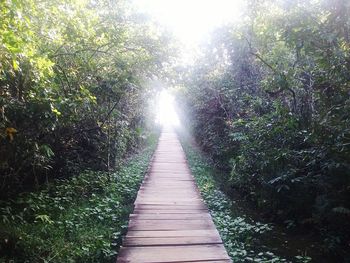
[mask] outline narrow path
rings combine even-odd
[[[145,178],[136,198],[134,211],[130,218],[128,230],[116,263],[129,262],[219,262],[231,262],[223,245],[219,235],[198,190],[187,164],[185,155],[175,133],[167,130],[162,133],[148,174]]]

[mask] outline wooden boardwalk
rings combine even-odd
[[[127,262],[212,262],[231,262],[209,213],[201,197],[187,164],[185,155],[175,133],[170,131],[163,131],[153,158],[149,172],[146,176],[138,193],[133,214],[130,215],[129,227],[117,260],[118,263]]]

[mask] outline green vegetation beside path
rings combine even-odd
[[[264,238],[273,232],[273,225],[259,222],[242,213],[242,210],[234,200],[230,200],[220,189],[219,185],[215,178],[215,170],[207,159],[194,147],[186,140],[182,138],[182,144],[186,154],[190,168],[200,190],[202,196],[210,211],[210,213],[219,232],[226,248],[233,262],[301,262],[311,262],[312,258],[296,250],[294,256],[285,257],[278,255],[279,248],[274,247],[264,242]]]
[[[1,203],[0,228],[0,249],[1,253],[0,262],[59,262],[114,262],[121,242],[121,238],[127,227],[128,217],[132,210],[132,205],[156,145],[157,137],[153,136],[149,141],[148,146],[141,152],[132,156],[116,171],[111,173],[103,172],[86,171],[78,176],[63,180],[58,180],[43,190],[22,195],[14,200]]]
[[[276,1],[264,0],[260,1],[247,1],[247,9],[240,21],[220,27],[211,34],[198,59],[191,67],[184,68],[176,97],[182,122],[192,135],[198,145],[218,169],[225,172],[226,187],[228,192],[239,193],[258,210],[262,212],[260,217],[296,232],[302,231],[320,241],[318,246],[327,262],[350,262],[349,244],[350,236],[350,80],[350,1],[344,0],[297,1],[281,0]]]

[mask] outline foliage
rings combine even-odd
[[[230,173],[228,183],[233,190],[238,190],[276,221],[287,224],[318,230],[324,237],[324,249],[337,256],[340,262],[348,255],[350,191],[350,109],[349,54],[350,6],[348,1],[266,1],[249,1],[246,17],[239,24],[224,27],[214,32],[211,40],[203,52],[203,57],[183,75],[185,88],[178,93],[178,100],[183,110],[183,121],[191,126],[198,143],[212,158],[217,166]]]
[[[123,164],[118,171],[113,173],[88,171],[71,178],[58,180],[43,190],[27,194],[21,194],[17,199],[1,203],[0,242],[0,262],[7,262],[50,262],[115,262],[121,239],[127,227],[128,216],[132,209],[132,205],[156,144],[156,138],[153,138],[149,147],[140,153],[134,156]]]
[[[156,76],[162,75],[162,65],[166,65],[169,52],[172,48],[166,35],[147,19],[135,13],[127,0],[103,0],[99,1],[79,0],[33,0],[13,1],[5,0],[0,2],[0,160],[0,181],[1,197],[6,198],[22,191],[31,189],[58,177],[66,177],[84,168],[99,170],[108,170],[114,167],[120,159],[143,142],[150,124],[145,121],[148,111],[148,99],[153,93],[147,82]]]
[[[209,209],[215,224],[224,242],[226,248],[231,258],[235,262],[289,262],[291,261],[277,255],[258,243],[257,240],[263,235],[267,235],[271,230],[273,226],[254,221],[248,217],[237,213],[236,206],[223,192],[219,190],[217,184],[214,179],[214,171],[208,162],[202,157],[200,153],[192,147],[183,136],[182,141],[189,163],[192,172],[195,178],[203,198]],[[311,258],[300,255],[294,257],[293,262],[310,262]]]

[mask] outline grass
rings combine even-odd
[[[215,224],[221,236],[227,251],[233,262],[263,262],[267,263],[278,262],[302,262],[304,263],[312,261],[310,257],[302,255],[297,255],[291,259],[287,259],[277,255],[267,247],[262,245],[259,241],[263,236],[269,235],[273,228],[271,224],[266,224],[255,221],[243,214],[240,209],[236,209],[236,205],[234,201],[230,200],[219,188],[218,184],[215,179],[215,171],[210,164],[210,162],[204,158],[200,151],[191,145],[184,137],[181,139],[188,161],[189,165],[194,176],[203,198],[209,209]]]
[[[85,262],[115,262],[122,238],[127,228],[128,217],[132,210],[132,205],[156,145],[156,137],[152,141],[146,149],[127,160],[118,171],[111,173],[103,172],[87,171],[73,178],[57,181],[45,189],[38,192],[24,194],[15,200],[0,203],[0,262]]]

